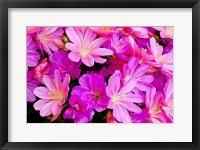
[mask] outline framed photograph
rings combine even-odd
[[[0,146],[2,150],[7,149],[120,149],[185,149],[192,150],[199,149],[200,121],[198,88],[199,84],[199,38],[200,34],[199,21],[200,0],[160,0],[143,0],[139,1],[133,0],[113,0],[103,1],[79,0],[75,1],[65,0],[1,0],[0,7],[1,15],[0,34],[0,97]]]

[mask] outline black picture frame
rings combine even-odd
[[[17,150],[28,149],[30,150],[35,149],[39,150],[40,149],[73,149],[71,150],[80,149],[138,149],[142,150],[149,149],[177,150],[180,149],[191,150],[195,150],[200,149],[200,98],[198,93],[200,84],[199,76],[200,76],[200,10],[200,4],[199,0],[94,0],[96,1],[88,0],[0,0],[0,148],[3,150]],[[122,142],[115,143],[105,142],[104,143],[98,142],[89,143],[81,142],[68,142],[64,143],[60,142],[53,142],[49,143],[45,142],[8,142],[8,88],[9,90],[8,81],[8,24],[8,8],[192,8],[192,101],[192,142]]]

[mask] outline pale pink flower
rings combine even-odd
[[[154,57],[155,61],[156,62],[151,62],[150,64],[157,67],[161,67],[161,71],[170,78],[174,77],[173,76],[173,53],[171,50],[169,53],[163,54],[163,47],[161,46],[157,43],[156,42],[155,38],[151,37],[153,38],[150,38],[150,49]]]
[[[62,36],[64,32],[63,28],[57,27],[42,27],[37,33],[37,34],[36,38],[39,45],[40,50],[45,50],[50,56],[52,53],[52,51],[56,51],[57,50],[63,46],[65,45],[62,45]]]
[[[129,61],[128,64],[124,64],[123,68],[123,72],[122,76],[124,83],[128,82],[129,80],[133,80],[133,79],[137,81],[136,87],[140,89],[142,91],[147,91],[151,90],[152,86],[150,83],[154,80],[154,77],[151,75],[146,74],[149,70],[150,69],[150,65],[145,64],[141,64],[140,66],[138,59],[136,57],[132,57]]]
[[[141,111],[140,107],[139,107],[134,103],[139,103],[143,102],[142,96],[134,94],[131,92],[133,88],[134,88],[136,84],[136,80],[131,80],[129,81],[121,87],[120,78],[120,71],[118,70],[116,70],[114,74],[109,78],[108,85],[106,88],[106,92],[109,98],[110,98],[107,109],[108,108],[111,109],[113,109],[113,115],[118,122],[130,123],[132,120],[129,114],[129,110],[131,112],[135,112],[140,113]]]
[[[145,105],[145,109],[143,109],[141,113],[136,113],[132,115],[133,120],[134,122],[145,123],[171,123],[172,121],[166,114],[164,110],[163,111],[164,101],[164,96],[162,92],[161,91],[157,92],[156,89],[157,88],[152,88],[152,90],[151,91],[147,91],[146,94]]]
[[[39,87],[35,88],[34,93],[36,96],[40,98],[34,105],[35,110],[41,111],[40,112],[40,116],[44,117],[47,116],[51,115],[55,116],[59,115],[62,109],[62,106],[65,102],[68,95],[69,87],[70,77],[67,73],[64,78],[62,82],[61,79],[61,77],[59,71],[57,70],[55,70],[54,75],[55,78],[53,80],[50,76],[46,75],[43,75],[43,80],[46,86],[47,87]]]
[[[161,38],[168,38],[173,39],[173,33],[174,35],[173,31],[174,33],[174,28],[172,27],[153,27],[157,30],[161,32],[160,33]]]
[[[109,49],[113,50],[114,54],[113,55],[114,58],[118,58],[124,61],[128,61],[129,60],[129,56],[127,56],[129,51],[129,45],[127,43],[126,36],[124,36],[120,38],[120,36],[116,34],[113,34],[111,38],[110,36],[110,41],[109,39],[106,43],[105,41],[104,47],[105,47]]]
[[[106,59],[101,58],[100,56],[105,56],[114,54],[113,53],[113,51],[109,49],[104,48],[100,48],[107,39],[108,38],[103,37],[95,39],[96,37],[96,33],[91,30],[88,27],[84,33],[84,34],[77,28],[69,27],[65,30],[68,37],[72,43],[66,43],[65,46],[67,49],[71,50],[68,57],[69,57],[69,59],[75,62],[79,62],[80,58],[84,64],[90,67],[94,65],[94,62],[102,63],[101,64],[106,62]]]
[[[169,79],[166,83],[166,85],[163,92],[165,93],[165,105],[163,107],[163,111],[164,109],[166,113],[173,121],[173,79]]]

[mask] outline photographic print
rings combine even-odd
[[[174,28],[171,26],[162,26],[156,27],[150,26],[146,27],[142,26],[124,27],[104,27],[54,26],[27,26],[27,41],[26,45],[27,53],[27,118],[27,123],[173,123],[174,100],[173,97],[173,38]]]

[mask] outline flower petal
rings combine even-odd
[[[78,52],[78,48],[75,44],[71,43],[66,43],[65,46],[66,48],[74,52]]]
[[[51,92],[56,94],[55,89],[56,91],[56,87],[55,84],[53,80],[50,76],[47,75],[43,75],[43,80],[45,84],[47,87]]]
[[[128,63],[128,67],[132,70],[133,70],[134,72],[137,67],[139,63],[138,59],[136,57],[132,57],[129,61]]]
[[[79,62],[80,58],[80,57],[79,53],[75,52],[70,52],[68,56],[71,61],[75,62]]]
[[[132,120],[127,110],[121,105],[117,105],[119,104],[115,105],[114,109],[113,110],[113,115],[118,122],[129,123],[133,122],[132,121]]]
[[[50,95],[49,94],[50,91],[45,87],[38,87],[34,89],[33,93],[38,97],[44,99],[51,99]]]
[[[140,113],[142,111],[140,107],[139,107],[135,104],[130,102],[126,102],[124,101],[119,103],[126,108],[128,110],[132,112]]]
[[[101,64],[105,63],[107,60],[95,55],[93,55],[94,61]]]
[[[104,44],[104,42],[108,40],[108,38],[102,37],[97,39],[96,39],[92,42],[90,44],[91,47],[93,47],[93,49],[99,48],[100,46]]]
[[[128,94],[121,99],[120,101],[125,102],[123,101],[127,102],[131,102],[140,103],[144,102],[143,97],[139,95],[133,94],[129,93],[131,94]]]
[[[61,90],[64,94],[65,98],[67,97],[69,89],[70,75],[68,74],[66,74],[61,85]]]
[[[75,113],[73,113],[73,110],[75,109],[71,108],[67,108],[64,113],[63,116],[64,119],[73,119],[75,115]]]
[[[136,85],[137,81],[136,79],[130,79],[130,80],[125,83],[125,84],[121,89],[119,93],[121,94],[128,93],[133,90]]]
[[[42,99],[38,100],[38,101],[34,103],[33,108],[34,106],[34,109],[39,111],[43,106],[50,102],[50,100],[47,100]]]
[[[27,101],[30,102],[34,102],[36,99],[35,95],[33,93],[30,89],[27,89]]]
[[[102,56],[113,55],[113,51],[109,49],[105,48],[96,48],[98,49],[94,49],[91,53],[91,54],[96,55]]]
[[[51,115],[52,113],[51,109],[54,104],[55,103],[57,103],[55,101],[51,101],[49,102],[42,107],[40,111],[40,116],[45,117]]]
[[[149,71],[150,67],[149,65],[144,64],[142,65],[141,65],[136,69],[134,74],[134,78],[139,77],[145,74],[145,73]]]
[[[54,79],[55,83],[56,89],[60,91],[61,89],[61,79],[60,72],[57,70],[55,70],[54,73],[55,81]]]
[[[77,32],[79,32],[72,27],[68,27],[65,31],[67,35],[71,42],[72,41],[79,49],[81,46],[81,42],[80,37],[79,37]]]
[[[84,46],[86,46],[94,40],[96,36],[96,35],[97,34],[88,28],[85,33],[84,38]]]
[[[111,87],[109,88],[113,88],[113,90],[111,90],[112,91],[111,93],[109,91],[110,91],[108,88],[106,91],[108,91],[109,95],[112,93],[113,92],[116,93],[119,91],[120,87],[120,71],[118,70],[116,70],[114,74],[109,78],[108,83],[109,87],[107,88]]]
[[[61,112],[62,106],[61,106],[56,102],[55,102],[52,107],[51,109],[53,116],[55,116],[59,114]]]
[[[91,67],[94,65],[94,58],[92,56],[88,55],[89,56],[83,57],[81,59],[82,61],[86,66]]]

